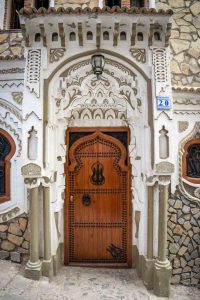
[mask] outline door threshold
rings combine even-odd
[[[131,268],[131,266],[130,266],[126,263],[117,263],[119,264],[113,263],[85,263],[73,262],[69,262],[68,266],[80,267],[84,267],[99,268]]]

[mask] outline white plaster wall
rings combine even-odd
[[[4,13],[5,4],[5,0],[0,0],[0,30],[4,29],[3,28]]]

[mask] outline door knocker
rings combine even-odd
[[[103,174],[103,169],[104,171],[103,165],[99,162],[97,161],[92,167],[92,171],[93,173],[91,177],[91,183],[95,185],[100,185],[104,184],[105,180],[105,178]]]

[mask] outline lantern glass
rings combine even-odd
[[[92,69],[95,75],[97,75],[97,79],[102,73],[104,68],[105,62],[104,56],[100,54],[95,54],[97,55],[93,55],[92,58]]]

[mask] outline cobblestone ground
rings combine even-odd
[[[50,284],[47,279],[43,277],[38,281],[34,281],[23,277],[23,266],[12,263],[8,261],[0,261],[0,299],[7,300],[80,300],[130,300],[150,300],[167,299],[165,298],[158,298],[151,292],[147,291],[138,277],[134,269],[103,269],[71,267],[62,267],[57,277],[54,277]],[[179,286],[171,286],[170,299],[177,300],[200,300],[200,290],[196,289],[198,288]]]

